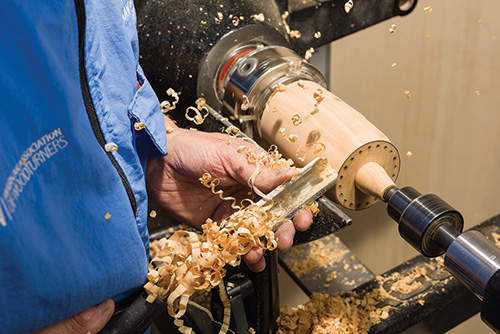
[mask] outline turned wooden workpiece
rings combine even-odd
[[[361,114],[323,87],[311,81],[299,81],[278,88],[268,100],[261,121],[261,135],[269,143],[276,144],[282,153],[293,160],[299,166],[303,166],[316,157],[326,157],[333,168],[339,173],[336,186],[328,195],[332,199],[348,209],[357,210],[371,206],[383,197],[384,192],[391,187],[399,174],[400,162],[399,153],[387,137]]]

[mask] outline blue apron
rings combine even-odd
[[[138,48],[135,11],[132,0],[79,0],[25,1],[5,0],[0,9],[0,132],[1,136],[0,147],[0,333],[30,333],[64,319],[108,298],[120,296],[144,283],[148,260],[147,203],[144,174],[148,158],[166,155],[166,133],[158,102],[138,63]],[[136,122],[144,122],[145,128],[140,130],[133,129]]]

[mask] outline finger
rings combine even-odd
[[[276,238],[277,242],[277,250],[280,252],[285,252],[289,250],[293,244],[293,241],[295,233],[295,229],[293,224],[292,221],[288,220],[281,224],[275,233]]]
[[[313,219],[313,215],[310,209],[305,209],[296,214],[294,218],[293,217],[293,221],[295,228],[299,231],[306,231],[310,226],[312,222]]]
[[[258,262],[262,256],[263,255],[263,251],[261,248],[255,247],[246,254],[243,256],[243,260],[248,264],[254,264]]]
[[[261,272],[265,269],[266,265],[265,258],[263,257],[261,257],[257,262],[253,264],[248,264],[247,262],[247,266],[251,271],[256,272]]]
[[[114,312],[115,306],[112,299],[109,299],[95,306],[89,308],[77,314],[58,323],[44,329],[35,334],[80,334],[97,333],[106,325]]]
[[[257,188],[265,193],[268,193],[275,189],[275,188],[295,175],[296,171],[295,169],[288,167],[284,167],[277,170],[269,167],[264,167],[255,180],[254,184]]]
[[[233,138],[235,147],[244,146],[248,148],[247,150],[243,150],[239,153],[233,146],[224,148],[224,158],[222,159],[227,172],[233,179],[242,184],[246,185],[249,180],[257,169],[257,164],[252,164],[247,161],[247,157],[249,154],[255,156],[260,156],[267,153],[260,148],[252,144],[242,140]],[[267,193],[274,189],[277,186],[292,177],[295,173],[293,169],[286,166],[282,168],[276,169],[261,166],[258,174],[255,179],[255,186],[260,190]]]
[[[254,248],[249,252],[243,256],[243,258],[249,269],[255,272],[260,272],[264,270],[266,265],[265,260],[263,256],[263,250],[260,248],[255,247],[257,248]]]

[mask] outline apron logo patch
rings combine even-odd
[[[64,137],[60,128],[58,128],[46,134],[36,141],[31,144],[23,153],[8,177],[0,198],[0,226],[7,226],[7,218],[12,221],[19,199],[25,187],[31,179],[37,169],[48,160],[69,144]]]

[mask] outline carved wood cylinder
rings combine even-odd
[[[328,194],[330,198],[348,209],[359,210],[375,204],[389,187],[393,186],[400,169],[400,157],[398,151],[385,135],[357,111],[320,85],[311,81],[300,80],[284,86],[279,86],[267,101],[265,109],[261,117],[260,128],[262,136],[268,143],[276,144],[282,153],[293,160],[297,166],[303,166],[316,157],[326,157],[333,168],[339,173],[336,185]]]

